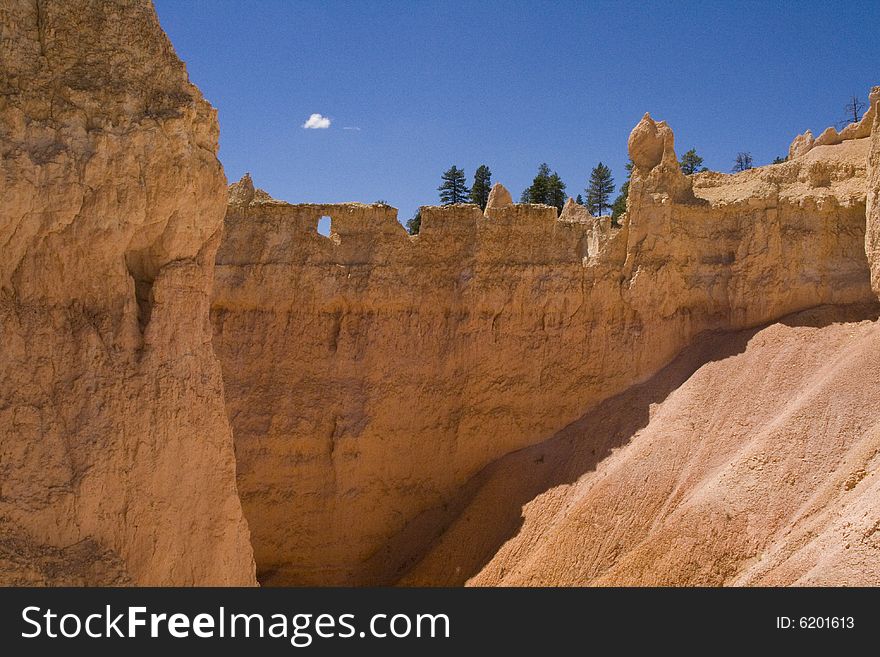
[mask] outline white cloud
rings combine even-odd
[[[361,129],[360,127],[354,126],[346,126],[342,128],[344,129],[342,130],[347,130],[360,131]]]
[[[323,116],[319,113],[313,113],[301,127],[305,129],[325,129],[330,127],[332,121],[328,118]]]

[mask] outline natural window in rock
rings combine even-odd
[[[331,227],[331,217],[327,216],[321,216],[318,221],[317,226],[317,232],[321,235],[325,237],[330,237]]]

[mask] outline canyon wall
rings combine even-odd
[[[871,265],[872,284],[876,293],[880,296],[880,86],[875,86],[869,96],[870,107],[862,121],[872,118],[871,144],[868,159],[868,174],[869,178],[867,194],[866,252]]]
[[[485,213],[470,205],[422,208],[422,233],[409,237],[388,205],[293,205],[270,198],[246,177],[228,191],[218,157],[216,114],[189,80],[147,0],[6,0],[0,7],[0,461],[0,584],[252,585],[259,578],[267,584],[472,583],[486,584],[647,583],[707,584],[878,583],[874,557],[878,532],[876,402],[864,384],[878,373],[876,322],[853,321],[876,314],[874,290],[880,291],[880,87],[860,124],[796,137],[787,162],[734,175],[680,173],[670,127],[646,115],[629,137],[633,171],[628,210],[617,227],[570,201],[564,209],[513,204],[508,191],[496,184]],[[747,329],[822,304],[851,307],[798,315],[761,331]],[[321,216],[333,219],[328,238],[315,230]]]
[[[618,229],[569,208],[557,219],[555,208],[512,204],[500,189],[484,215],[475,206],[423,207],[420,235],[407,236],[392,208],[380,205],[290,205],[254,190],[249,177],[232,187],[212,300],[215,350],[223,367],[228,412],[235,434],[239,489],[252,534],[259,579],[268,584],[356,584],[397,582],[456,517],[482,468],[502,455],[547,439],[605,399],[649,378],[704,331],[741,329],[822,304],[849,304],[873,301],[864,244],[868,137],[815,147],[789,162],[732,175],[705,173],[686,178],[677,166],[671,129],[646,115],[630,136],[629,150],[635,165],[627,210]],[[320,216],[332,217],[330,237],[315,231]]]
[[[218,129],[215,112],[192,84],[160,27],[150,2],[134,0],[6,0],[0,8],[0,245],[0,582],[20,584],[255,584],[250,538],[237,495],[232,438],[224,410],[221,373],[211,347],[208,297],[226,198],[225,179],[217,156]]]

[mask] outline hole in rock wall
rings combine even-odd
[[[331,227],[331,217],[327,216],[321,216],[318,221],[317,226],[317,232],[321,235],[325,237],[330,237]]]

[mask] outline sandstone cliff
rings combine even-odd
[[[880,296],[880,85],[873,88],[869,97],[870,107],[869,113],[873,114],[872,130],[870,139],[871,143],[868,159],[867,219],[866,238],[866,253],[871,264],[872,286],[876,293]]]
[[[708,173],[686,178],[677,167],[672,129],[645,116],[629,140],[635,164],[628,211],[620,229],[545,207],[499,203],[482,214],[475,206],[423,207],[420,235],[408,237],[390,207],[351,204],[298,206],[257,196],[243,180],[227,213],[225,234],[218,256],[212,311],[215,349],[223,367],[229,413],[235,433],[240,489],[262,582],[293,584],[349,584],[397,581],[462,509],[477,472],[505,453],[545,440],[601,402],[652,376],[704,330],[742,330],[820,304],[862,303],[873,300],[864,248],[868,137],[814,148],[791,162],[734,175]],[[333,219],[329,239],[315,232],[319,217]]]
[[[215,113],[189,80],[147,1],[133,0],[5,0],[0,9],[0,227],[0,483],[0,582],[26,583],[254,584],[252,553],[236,490],[230,429],[224,413],[221,374],[211,350],[208,297],[226,195],[224,174],[216,156],[218,131]]]

